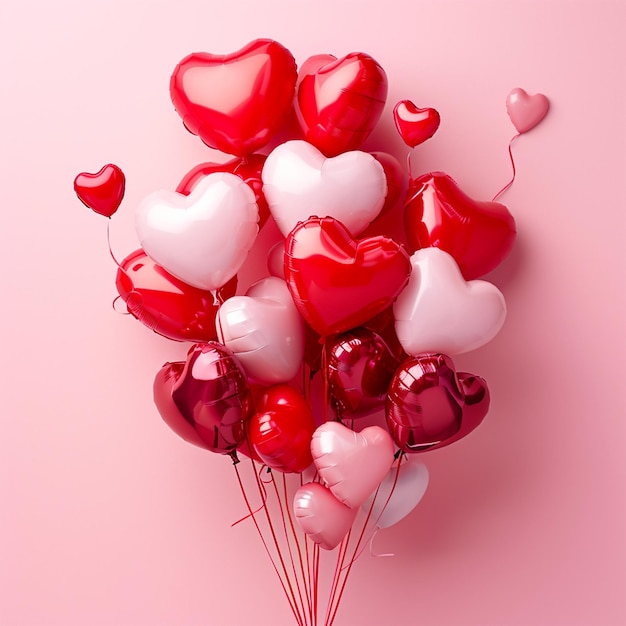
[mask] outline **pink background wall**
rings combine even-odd
[[[185,444],[165,427],[151,403],[151,380],[163,362],[183,357],[186,347],[162,339],[112,310],[114,267],[105,248],[105,220],[81,206],[71,189],[74,175],[115,161],[128,177],[126,201],[112,224],[112,244],[121,257],[137,247],[133,226],[133,208],[149,191],[174,187],[186,171],[212,154],[184,129],[169,100],[167,80],[176,63],[190,51],[231,52],[258,36],[277,39],[301,62],[313,53],[368,52],[384,66],[391,84],[387,112],[366,148],[389,148],[403,158],[406,151],[392,128],[391,108],[403,97],[439,109],[444,123],[435,138],[414,152],[415,171],[445,170],[472,196],[488,200],[510,177],[505,145],[514,133],[503,104],[513,86],[549,95],[552,105],[548,118],[514,146],[520,176],[503,199],[517,219],[519,236],[513,255],[491,277],[506,295],[510,314],[502,333],[486,347],[456,360],[457,365],[486,377],[493,394],[492,409],[481,429],[455,446],[425,455],[432,481],[423,502],[403,523],[377,537],[378,550],[395,552],[395,559],[364,557],[356,564],[337,624],[369,626],[399,623],[438,626],[615,626],[626,623],[625,406],[623,389],[624,315],[624,203],[621,189],[626,169],[624,4],[620,2],[497,1],[489,2],[232,0],[228,2],[155,0],[96,3],[60,1],[30,5],[4,2],[0,8],[2,241],[0,504],[0,623],[7,626],[115,625],[122,626],[283,626],[291,623],[287,606],[250,525],[229,526],[245,513],[228,460]]]

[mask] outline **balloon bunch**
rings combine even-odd
[[[298,624],[318,624],[318,587],[320,550],[339,550],[323,624],[333,624],[349,572],[369,531],[395,525],[417,505],[427,487],[428,473],[416,454],[454,443],[477,427],[488,412],[490,397],[486,381],[473,374],[456,371],[452,356],[480,348],[498,333],[507,314],[504,296],[494,285],[478,278],[495,268],[508,255],[516,235],[514,218],[502,203],[473,201],[443,172],[407,177],[393,155],[358,150],[384,113],[388,80],[382,67],[369,55],[355,52],[339,59],[329,55],[314,55],[297,68],[293,55],[276,41],[259,39],[230,55],[190,54],[175,67],[170,84],[171,99],[186,128],[209,146],[233,157],[224,163],[202,163],[187,174],[175,191],[158,191],[146,197],[136,209],[136,229],[141,246],[118,264],[116,287],[130,314],[153,331],[169,339],[191,343],[186,361],[165,363],[154,379],[154,401],[162,418],[182,438],[209,451],[230,456],[251,520],[257,529]],[[111,218],[124,196],[124,174],[110,164],[96,174],[80,174],[73,183],[80,200],[97,212]],[[396,127],[405,144],[413,148],[434,135],[441,121],[438,112],[403,99],[392,111]],[[238,295],[238,274],[266,221],[273,220],[285,239],[269,252],[268,275]],[[408,248],[378,230],[378,218],[400,205]],[[249,460],[252,494],[238,465],[244,456]],[[511,110],[526,133],[529,121],[510,98]]]

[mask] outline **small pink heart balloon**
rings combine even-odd
[[[506,101],[507,112],[511,120],[517,131],[521,134],[527,132],[537,125],[547,115],[549,108],[549,100],[544,94],[538,93],[530,96],[524,89],[518,88],[514,88],[508,95]]]

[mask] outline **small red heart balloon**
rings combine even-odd
[[[170,93],[172,101],[184,124],[190,132],[199,136],[208,146],[236,156],[244,156],[250,154],[266,144],[281,127],[292,107],[297,75],[296,63],[291,53],[277,42],[267,39],[259,39],[251,42],[237,52],[225,55],[217,55],[206,53],[193,53],[182,60],[174,70],[170,83]]]
[[[304,398],[298,391],[286,384],[279,384],[266,389],[256,404],[256,412],[247,423],[248,443],[261,460],[271,468],[283,472],[300,473],[312,464],[310,445],[316,426],[310,407]]]
[[[205,163],[197,165],[186,174],[177,186],[176,191],[184,195],[188,195],[202,178],[214,172],[227,172],[239,176],[254,192],[259,212],[259,229],[266,222],[270,214],[267,202],[262,192],[263,184],[261,174],[267,156],[255,153],[243,158],[236,158],[224,163]]]
[[[178,434],[188,441],[217,453],[228,454],[236,458],[236,449],[245,437],[245,422],[252,413],[251,395],[243,369],[229,351],[216,341],[192,346],[188,353],[186,362],[166,363],[157,374],[153,387],[155,404],[165,422]]]
[[[82,172],[74,179],[74,191],[83,204],[97,213],[106,217],[111,217],[117,210],[123,198],[125,190],[125,176],[121,169],[113,164],[106,164],[96,174]]]
[[[410,259],[406,251],[393,240],[380,236],[355,241],[345,226],[333,218],[312,217],[294,228],[285,242],[285,277],[292,296],[302,316],[317,333],[324,337],[360,326],[392,304],[408,282],[411,271]]]
[[[219,298],[223,301],[234,295],[237,287],[236,276],[216,293],[218,301],[211,292],[193,287],[174,277],[153,261],[142,249],[138,249],[123,260],[117,273],[116,286],[119,294],[126,304],[129,313],[153,331],[172,340],[195,342],[208,342],[217,338],[215,319],[219,306]]]
[[[402,100],[395,105],[393,112],[394,120],[398,131],[404,142],[410,147],[414,147],[424,142],[433,136],[439,127],[440,123],[440,115],[434,108],[419,108],[409,100]]]
[[[411,252],[427,247],[437,247],[448,253],[454,258],[466,280],[475,279],[493,270],[510,252],[516,236],[515,220],[506,207],[498,202],[481,202],[473,200],[460,189],[452,178],[441,172],[432,172],[410,180],[405,207],[404,221],[408,244]]]
[[[439,448],[450,444],[467,435],[479,425],[488,411],[490,398],[486,382],[482,378],[466,373],[456,373],[454,364],[450,358],[441,354],[424,354],[408,358],[396,372],[390,384],[386,405],[387,425],[396,445],[405,452],[419,452]]]
[[[351,53],[340,59],[323,55],[317,55],[303,64],[299,77],[295,108],[298,121],[306,139],[328,157],[356,149],[362,144],[376,125],[385,106],[388,86],[385,72],[373,58],[363,53]]]

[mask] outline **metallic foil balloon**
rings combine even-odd
[[[549,100],[544,94],[538,93],[530,96],[524,89],[518,88],[514,88],[508,95],[506,101],[506,108],[509,116],[518,133],[522,134],[527,132],[536,126],[547,115],[549,108]]]
[[[248,444],[265,465],[282,472],[300,473],[313,463],[310,447],[311,440],[316,427],[309,405],[300,392],[284,383],[267,388],[255,405],[256,412],[252,415],[247,424]]]
[[[393,112],[394,121],[399,134],[405,143],[410,147],[414,147],[424,142],[433,136],[438,129],[440,124],[440,115],[434,108],[419,108],[409,100],[402,100],[395,105]]]
[[[193,53],[186,57],[176,66],[170,81],[170,93],[172,101],[186,128],[192,133],[199,136],[208,146],[236,156],[246,156],[265,145],[281,127],[292,107],[297,77],[296,63],[291,53],[277,42],[267,39],[258,39],[251,42],[238,51],[227,55],[218,55],[206,53]]]
[[[409,180],[404,218],[406,234],[411,252],[430,246],[440,248],[453,256],[466,280],[479,277],[493,270],[510,252],[516,236],[516,228],[514,219],[505,206],[496,202],[478,202],[468,197],[449,176],[441,172],[434,172]]]
[[[235,458],[237,446],[245,439],[245,423],[253,411],[251,395],[243,370],[230,351],[216,341],[192,346],[189,351],[185,363],[166,363],[156,377],[154,384],[154,398],[156,406],[164,420],[179,434],[189,441],[217,453],[229,454]]]
[[[295,106],[297,118],[306,140],[314,145],[327,156],[334,156],[344,152],[357,149],[365,140],[376,125],[385,106],[388,86],[386,74],[380,65],[367,54],[356,52],[339,59],[329,55],[318,55],[306,61],[300,69]]]
[[[83,204],[97,213],[106,217],[111,217],[117,210],[124,196],[125,190],[125,177],[123,172],[116,164],[106,164],[96,174],[82,172],[74,179],[74,191]]]
[[[446,446],[465,436],[478,426],[488,411],[490,400],[487,384],[482,378],[466,373],[457,373],[451,358],[441,354],[425,354],[409,358],[400,366],[390,384],[386,405],[387,426],[396,445],[405,452],[420,452]]]
[[[352,419],[367,416],[384,408],[388,385],[400,363],[380,336],[374,332],[365,328],[357,328],[338,335],[332,342],[328,351],[328,366],[327,377],[331,400],[338,418]]]
[[[237,287],[237,277],[233,278],[216,293],[217,299],[211,292],[195,288],[174,277],[148,257],[142,249],[138,249],[123,260],[117,273],[116,286],[119,294],[125,303],[129,313],[151,330],[172,340],[195,342],[207,342],[217,339],[215,317],[219,307],[218,300],[224,300],[234,295]]]
[[[405,250],[393,240],[380,236],[355,241],[345,227],[339,222],[331,218],[312,218],[297,226],[289,235],[285,244],[285,276],[292,296],[301,314],[314,330],[323,337],[360,326],[392,304],[408,282],[411,270],[410,259]]]

